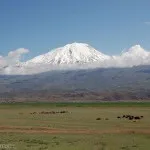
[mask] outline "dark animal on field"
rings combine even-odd
[[[67,111],[52,111],[48,112],[46,111],[42,111],[38,113],[41,114],[53,114],[66,113],[70,113]]]
[[[138,116],[134,117],[135,120],[139,120],[142,119]]]
[[[96,118],[96,120],[101,120],[101,118]]]
[[[68,113],[68,111],[60,111],[60,113]]]
[[[126,115],[126,118],[130,118],[131,116],[130,115]]]
[[[120,119],[121,118],[125,118],[131,120],[136,119],[134,120],[139,120],[145,117],[141,115],[142,116],[138,116],[128,115],[122,115],[122,117],[119,116],[116,118]]]
[[[133,117],[129,117],[129,120],[133,120]]]

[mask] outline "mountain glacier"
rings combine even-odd
[[[47,53],[36,57],[32,59],[25,62],[20,62],[19,60],[21,55],[25,53],[30,52],[26,49],[19,49],[15,51],[10,52],[7,57],[0,56],[0,74],[34,74],[48,71],[52,70],[75,69],[85,69],[94,68],[123,67],[130,67],[142,65],[150,65],[150,52],[143,49],[140,45],[136,45],[125,51],[121,53],[121,55],[110,56],[106,55],[95,49],[89,45],[84,43],[71,43],[73,44],[68,44],[63,47],[58,48],[54,49]]]

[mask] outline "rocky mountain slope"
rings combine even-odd
[[[117,101],[122,100],[126,101],[130,100],[137,101],[150,100],[150,66],[139,66],[141,67],[125,68],[111,68],[103,69],[75,70],[65,71],[67,70],[61,71],[52,71],[44,73],[34,75],[16,76],[0,76],[0,100],[3,101]]]

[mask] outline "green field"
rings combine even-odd
[[[150,103],[15,103],[13,104],[0,104],[0,149],[34,150],[150,150]],[[135,120],[129,120],[125,118],[118,119],[117,117],[125,114],[129,114],[135,116],[144,116],[142,119],[134,121]],[[66,113],[60,113],[64,111]],[[97,120],[98,117],[101,120]]]

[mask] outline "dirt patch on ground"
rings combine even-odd
[[[73,129],[58,129],[54,128],[40,127],[41,128],[33,127],[35,128],[31,127],[24,127],[8,126],[0,126],[0,132],[3,133],[1,132],[14,133],[26,133],[30,134],[31,133],[41,133],[42,135],[42,133],[46,134],[44,133],[51,134],[123,134],[121,133],[126,134],[150,134],[150,129],[121,129],[105,130],[92,130],[84,129],[86,130],[82,129],[81,130]]]

